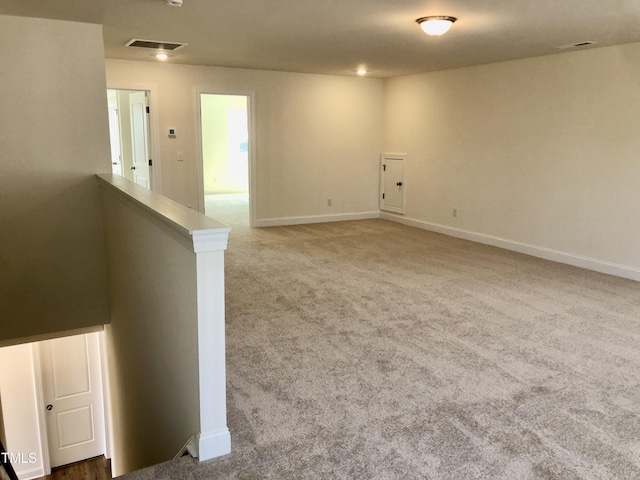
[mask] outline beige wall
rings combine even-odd
[[[111,85],[124,84],[157,85],[159,103],[160,158],[162,170],[162,193],[183,204],[198,208],[196,89],[207,89],[214,93],[255,92],[256,131],[254,144],[257,163],[257,215],[259,219],[377,211],[378,167],[382,131],[383,85],[382,80],[330,76],[140,62],[106,60],[107,81]],[[165,133],[167,127],[175,127],[178,131],[177,139],[169,139]],[[184,162],[176,161],[178,151],[184,151]],[[327,207],[326,198],[332,198],[334,207]]]
[[[640,92],[640,44],[631,44],[392,79],[385,82],[385,112],[384,151],[407,153],[407,217],[635,268],[640,268],[640,217],[637,210],[640,203],[640,136],[639,132]],[[458,218],[451,217],[453,207],[458,207]]]
[[[2,314],[1,340],[108,323],[106,268],[98,191],[94,173],[110,171],[110,163],[102,30],[100,26],[58,21],[0,16],[0,83],[3,92],[0,96],[0,246],[0,308]],[[71,45],[74,54],[67,54]]]
[[[195,255],[156,223],[151,222],[146,215],[127,205],[106,191],[103,195],[111,298],[111,324],[105,327],[112,417],[113,459],[114,474],[119,475],[173,458],[190,437],[199,433],[199,401],[198,332]]]

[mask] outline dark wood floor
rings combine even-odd
[[[112,478],[110,461],[103,456],[100,456],[80,462],[74,463],[66,466],[53,469],[51,474],[38,480],[111,480]]]

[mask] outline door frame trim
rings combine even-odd
[[[113,462],[112,453],[114,449],[113,445],[112,424],[112,411],[108,361],[107,360],[107,354],[106,337],[107,333],[104,329],[98,332],[100,360],[100,368],[102,384],[103,400],[104,427],[105,441],[105,458],[111,460],[112,464],[112,472],[113,470]]]
[[[152,190],[162,195],[162,165],[159,145],[160,143],[159,138],[158,87],[154,84],[136,84],[120,82],[107,82],[107,90],[124,90],[145,91],[149,91],[149,125],[148,125],[150,140],[150,146],[152,151],[153,167],[150,175],[152,182]]]
[[[42,407],[44,404],[43,381],[40,354],[37,342],[30,343],[34,373],[35,382],[36,402],[37,419],[39,428],[40,444],[42,456],[42,462],[45,476],[51,475],[51,469],[46,419]]]
[[[202,140],[201,97],[202,94],[243,96],[247,98],[248,128],[248,154],[249,164],[248,168],[249,200],[249,226],[254,228],[257,224],[257,194],[258,186],[257,182],[256,141],[255,91],[247,90],[233,90],[209,88],[196,88],[195,102],[196,102],[195,108],[197,125],[197,170],[198,209],[200,213],[205,214],[205,204],[203,163]]]

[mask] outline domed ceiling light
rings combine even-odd
[[[457,18],[450,16],[429,16],[425,17],[417,18],[416,22],[420,25],[424,32],[430,35],[441,35],[447,32],[451,27]]]

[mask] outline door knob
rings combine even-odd
[[[47,410],[50,411],[52,410],[53,406],[52,404],[48,404],[46,407]]]
[[[402,182],[399,182],[395,185],[399,186],[402,186]]]
[[[134,166],[130,167],[131,170],[135,170],[136,168],[137,167]]]

